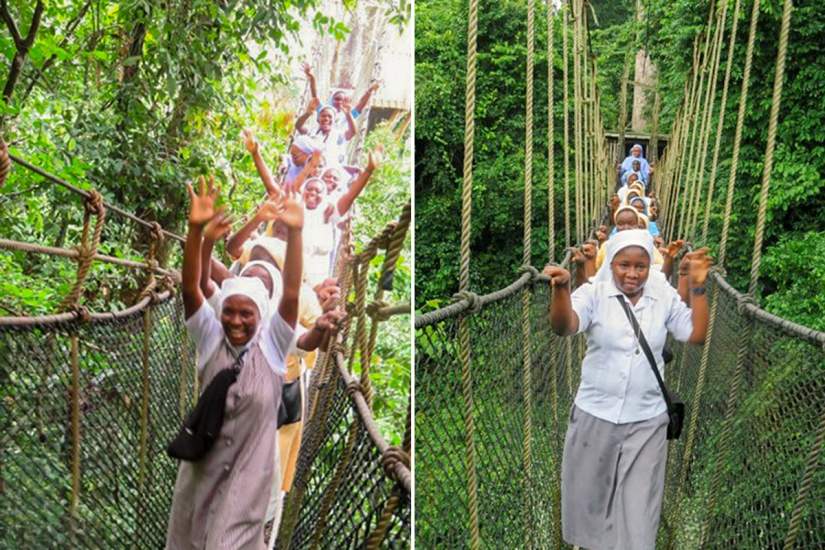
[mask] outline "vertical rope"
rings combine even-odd
[[[716,454],[707,503],[707,513],[700,532],[700,540],[703,541],[715,512],[716,498],[721,482],[721,468],[727,456],[733,428],[733,417],[738,404],[738,393],[742,379],[745,361],[748,356],[752,322],[746,318],[741,336],[735,366],[720,435],[720,441]],[[753,52],[759,16],[760,0],[754,0],[752,7],[748,39],[734,140],[721,239],[719,251],[719,266],[724,267],[735,183],[737,173],[742,133],[746,111]]]
[[[583,233],[582,214],[582,150],[583,146],[581,140],[581,87],[580,46],[581,0],[573,0],[573,71],[574,75],[573,90],[574,102],[573,113],[575,162],[574,167],[574,172],[576,226],[575,241],[580,242]]]
[[[723,218],[723,225],[719,251],[719,265],[723,267],[726,256],[726,248],[729,231],[730,217],[732,207],[734,190],[737,173],[743,128],[746,111],[751,68],[756,33],[759,14],[760,0],[754,0],[752,8],[748,40],[745,59],[738,111],[729,177],[725,210]]]
[[[524,416],[523,423],[523,457],[524,477],[523,481],[524,493],[524,517],[527,525],[532,525],[532,437],[532,401],[530,315],[531,293],[529,286],[522,288],[522,387]],[[533,112],[534,25],[534,17],[535,7],[534,0],[527,0],[527,38],[526,99],[525,148],[525,173],[523,223],[523,253],[522,262],[524,266],[531,266],[531,256],[532,202]],[[528,549],[532,546],[530,529],[525,529],[525,545]]]
[[[708,193],[704,215],[702,234],[702,243],[706,245],[708,231],[711,205],[715,188],[721,142],[721,136],[723,131],[731,71],[735,50],[736,37],[738,28],[738,21],[740,5],[740,0],[736,0],[732,20],[732,27],[728,47],[728,55],[727,59],[718,120],[714,145],[714,151],[711,164],[711,172],[708,185]]]
[[[563,66],[563,142],[564,167],[563,171],[564,187],[564,229],[565,249],[571,246],[570,215],[569,172],[569,101],[568,94],[569,90],[568,75],[568,16],[570,0],[566,0],[562,8],[563,17],[562,22]]]
[[[813,484],[813,476],[816,471],[820,453],[825,443],[825,413],[820,407],[820,422],[816,434],[814,442],[810,450],[806,461],[806,465],[789,524],[788,532],[784,542],[784,550],[793,550],[799,531],[805,502]]]
[[[470,235],[471,227],[472,179],[474,132],[474,122],[477,26],[477,0],[470,0],[469,5],[467,41],[468,45],[465,98],[465,135],[463,173],[461,227],[461,252],[459,283],[459,291],[469,290]],[[465,440],[470,541],[470,549],[476,550],[480,549],[476,463],[474,441],[473,401],[472,386],[469,325],[467,317],[463,314],[458,320],[459,344],[459,354],[462,366],[462,391],[464,406]]]
[[[555,231],[554,194],[554,179],[555,175],[554,168],[554,60],[553,47],[554,43],[553,10],[552,4],[547,4],[547,57],[548,71],[547,75],[548,115],[548,218],[548,262],[554,262]]]
[[[79,338],[77,334],[73,334],[70,339],[71,386],[70,390],[71,416],[70,420],[72,437],[71,444],[71,490],[69,508],[69,517],[72,537],[75,533],[75,521],[80,493],[80,395]]]
[[[756,293],[760,268],[763,237],[767,206],[767,199],[772,171],[779,111],[782,93],[790,22],[793,4],[791,0],[784,0],[783,11],[776,65],[768,133],[758,211],[750,277],[749,294],[754,298]]]
[[[692,206],[692,214],[689,235],[693,237],[700,209],[702,192],[705,181],[705,166],[707,158],[707,148],[710,135],[711,123],[714,111],[715,99],[724,33],[727,11],[727,2],[724,2],[718,20],[712,56],[711,68],[710,87],[705,103],[705,112],[700,137],[700,143],[698,171],[695,177],[697,188],[695,202]]]

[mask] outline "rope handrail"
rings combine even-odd
[[[55,175],[34,165],[23,159],[13,154],[9,153],[9,158],[18,164],[54,183],[59,185],[72,192],[88,200],[91,198],[91,193],[81,189],[69,183]],[[147,221],[113,204],[103,201],[103,205],[107,210],[115,212],[148,229],[154,229],[154,222]],[[182,243],[186,240],[182,237],[165,229],[161,229],[163,234]]]
[[[8,239],[0,238],[0,248],[8,250],[15,250],[43,254],[51,255],[73,259],[77,259],[81,254],[79,250],[47,246]],[[172,277],[178,280],[179,274],[177,271],[164,269],[157,266],[151,266],[141,262],[116,257],[99,253],[95,253],[92,257],[94,260],[139,270],[151,270],[158,274]]]

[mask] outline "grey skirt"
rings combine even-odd
[[[615,424],[592,416],[573,405],[566,435],[562,464],[561,506],[563,539],[568,543],[592,550],[641,550],[654,549],[661,511],[667,453],[666,431],[668,417],[666,413],[644,421],[622,424]]]

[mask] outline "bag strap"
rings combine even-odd
[[[671,411],[672,405],[666,386],[660,374],[652,352],[640,327],[636,318],[623,296],[617,295],[615,296],[621,305],[628,319],[632,326],[637,338],[652,369],[664,397],[668,410]]]
[[[235,350],[229,343],[228,339],[224,338],[224,342],[230,354],[234,359],[233,363],[231,367],[236,373],[239,373],[241,369],[244,356],[249,349],[249,347],[246,347],[236,354]]]

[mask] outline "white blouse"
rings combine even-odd
[[[581,409],[598,418],[618,424],[641,421],[655,417],[667,410],[663,396],[643,350],[637,342],[633,329],[621,305],[613,296],[622,295],[611,279],[609,282],[588,283],[580,286],[571,295],[572,307],[578,318],[578,332],[585,332],[587,339],[587,351],[582,364],[581,381],[574,403]],[[628,301],[664,377],[664,364],[662,353],[668,331],[679,341],[686,341],[693,331],[692,312],[682,301],[676,291],[661,277],[652,272],[639,300],[635,306]]]

